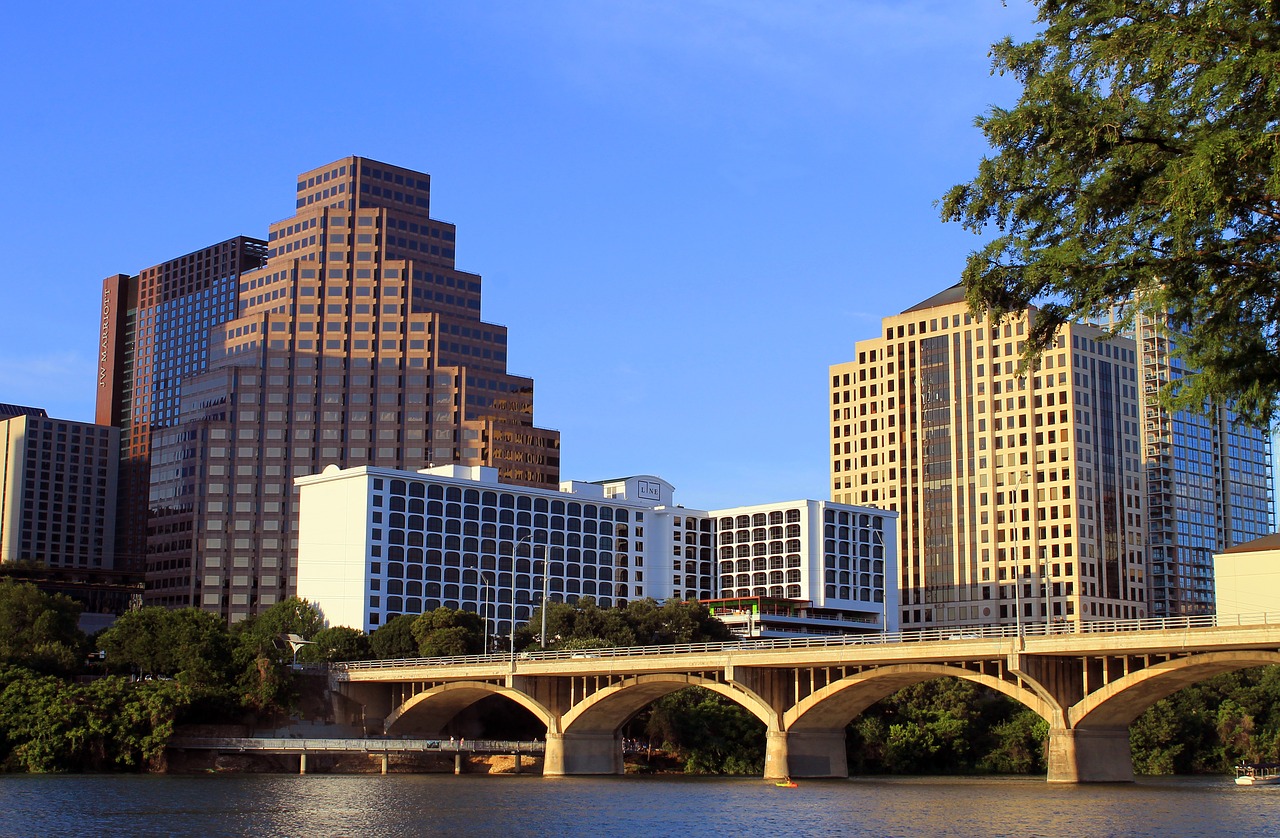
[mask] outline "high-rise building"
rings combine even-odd
[[[52,418],[42,409],[0,405],[0,564],[19,563],[39,569],[113,570],[115,546],[114,530],[119,433],[116,428]]]
[[[271,225],[266,243],[241,238],[214,277],[226,278],[208,305],[223,306],[228,283],[233,297],[231,311],[218,309],[198,321],[198,301],[177,299],[172,313],[115,315],[134,342],[154,334],[160,356],[176,366],[167,373],[137,363],[107,387],[109,403],[148,404],[162,421],[149,417],[149,496],[146,535],[147,600],[155,605],[203,607],[235,621],[269,606],[296,591],[297,509],[293,478],[319,472],[327,465],[414,468],[446,463],[494,467],[509,482],[535,486],[557,484],[559,434],[533,426],[533,381],[507,372],[507,329],[481,321],[481,277],[455,269],[455,226],[430,218],[430,178],[419,172],[350,156],[298,177],[295,215]],[[160,331],[193,330],[189,344]],[[111,342],[127,353],[130,337]]]
[[[415,614],[441,607],[470,610],[485,617],[492,638],[508,637],[513,625],[527,621],[543,597],[571,602],[588,595],[604,608],[644,598],[707,601],[735,632],[755,636],[870,633],[893,627],[893,514],[826,501],[802,500],[705,511],[672,504],[673,486],[659,477],[645,475],[595,482],[564,481],[557,487],[529,487],[500,482],[496,469],[441,466],[417,471],[373,468],[331,469],[296,480],[300,488],[299,593],[319,605],[329,623],[372,631],[400,614]]]
[[[1150,581],[1150,612],[1152,616],[1176,616],[1215,613],[1214,555],[1273,533],[1271,440],[1265,430],[1243,422],[1228,406],[1215,406],[1202,413],[1166,410],[1157,399],[1161,387],[1185,374],[1182,362],[1175,355],[1177,332],[1164,323],[1139,315],[1135,328],[1141,363],[1144,458],[1146,470]]]
[[[183,382],[208,369],[211,330],[237,315],[239,276],[263,265],[267,242],[239,236],[143,270],[132,276],[120,274],[103,280],[96,422],[120,428],[121,444],[116,531],[118,569],[140,572],[145,570],[152,439],[154,432],[179,424]]]
[[[1132,339],[1108,339],[1104,329],[1069,323],[1035,369],[1021,370],[1019,361],[1034,310],[996,323],[977,320],[971,313],[959,285],[883,321],[883,336],[856,343],[857,360],[831,367],[832,498],[838,502],[875,505],[898,511],[902,628],[1072,621],[1146,616],[1145,502],[1136,349]]]

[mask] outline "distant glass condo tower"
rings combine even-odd
[[[1135,327],[1141,362],[1144,447],[1148,501],[1150,583],[1150,601],[1152,616],[1177,616],[1215,613],[1214,554],[1270,534],[1274,528],[1270,439],[1265,430],[1243,423],[1229,407],[1216,406],[1205,415],[1164,409],[1156,399],[1161,386],[1184,375],[1182,360],[1174,356],[1177,333],[1164,323],[1140,316]]]
[[[270,226],[267,242],[237,238],[239,260],[217,271],[217,289],[191,288],[170,317],[155,300],[152,317],[126,306],[107,313],[111,279],[104,290],[104,348],[124,357],[103,360],[117,376],[103,387],[120,407],[112,422],[149,423],[148,514],[127,525],[145,530],[148,603],[170,606],[200,606],[236,621],[263,609],[296,591],[297,509],[293,478],[320,472],[326,465],[419,468],[446,463],[494,467],[507,482],[535,486],[559,484],[559,435],[533,425],[533,381],[506,372],[507,329],[481,321],[481,277],[455,269],[455,227],[431,218],[429,176],[360,157],[347,157],[298,177],[295,215]],[[131,356],[139,339],[154,337],[159,344],[149,365]],[[124,409],[140,403],[151,408],[146,418]]]

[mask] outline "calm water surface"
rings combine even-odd
[[[552,836],[588,834],[664,836],[1003,836],[1267,836],[1280,834],[1280,788],[1237,788],[1226,778],[1149,779],[1125,786],[1051,786],[1038,779],[911,778],[802,781],[798,789],[780,789],[756,779],[666,778],[561,778],[430,775],[364,776],[221,775],[192,777],[126,776],[0,777],[0,836],[436,836]]]

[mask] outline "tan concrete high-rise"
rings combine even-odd
[[[481,321],[481,277],[455,269],[455,226],[431,218],[429,176],[360,157],[348,157],[298,177],[295,215],[270,226],[264,265],[237,275],[235,314],[208,331],[207,369],[182,378],[176,422],[152,428],[147,531],[147,600],[165,606],[195,605],[237,620],[273,604],[296,590],[297,512],[293,477],[320,472],[326,465],[418,468],[451,462],[496,467],[504,481],[551,487],[559,482],[559,434],[533,426],[533,380],[507,373],[507,329]]]
[[[883,321],[883,336],[856,343],[857,360],[831,367],[832,499],[843,503],[876,505],[899,511],[901,621],[902,629],[1143,617],[1147,615],[1141,434],[1135,343],[1087,325],[1068,324],[1034,371],[1018,369],[1027,327],[1036,310],[995,324],[975,320],[958,285]]]

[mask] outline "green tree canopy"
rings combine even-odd
[[[375,659],[382,660],[418,657],[418,642],[411,631],[418,615],[402,614],[389,620],[369,635],[369,645]]]
[[[1207,400],[1232,400],[1243,415],[1262,422],[1275,416],[1280,385],[1280,186],[1276,124],[1280,111],[1280,5],[1270,0],[1037,0],[1043,33],[1023,44],[1008,38],[992,47],[994,71],[1014,74],[1024,90],[1012,109],[996,108],[976,121],[996,153],[980,163],[975,180],[953,187],[941,201],[941,216],[977,232],[993,225],[1000,233],[969,258],[962,277],[972,306],[996,319],[1036,303],[1041,311],[1029,335],[1028,358],[1049,345],[1062,322],[1102,314],[1123,302],[1126,319],[1143,311],[1181,331],[1176,346],[1192,373],[1171,383],[1164,395],[1171,405],[1200,411]]]
[[[0,578],[0,663],[10,663],[48,673],[71,673],[83,664],[86,639],[78,627],[81,606],[66,596],[45,594],[32,584]]]
[[[418,642],[418,654],[428,657],[479,654],[483,652],[483,635],[484,623],[478,615],[470,611],[451,609],[443,606],[419,615],[414,621],[411,630],[414,637]]]
[[[551,601],[547,606],[548,649],[580,649],[720,641],[732,639],[732,634],[722,622],[710,614],[709,608],[699,603],[669,600],[660,606],[652,599],[635,600],[620,608],[601,609],[592,596],[578,598],[573,604]],[[541,628],[541,610],[535,610],[527,623],[517,629],[517,645],[523,648],[535,643]]]
[[[173,677],[191,684],[207,685],[224,683],[228,676],[232,661],[231,639],[225,621],[215,614],[192,608],[173,610],[157,607],[148,607],[122,614],[98,639],[100,648],[106,653],[109,666],[118,673],[125,666],[139,674]]]
[[[366,660],[371,658],[370,639],[359,630],[343,626],[323,628],[312,637],[313,644],[303,648],[299,655],[300,661],[330,663],[344,661]]]

